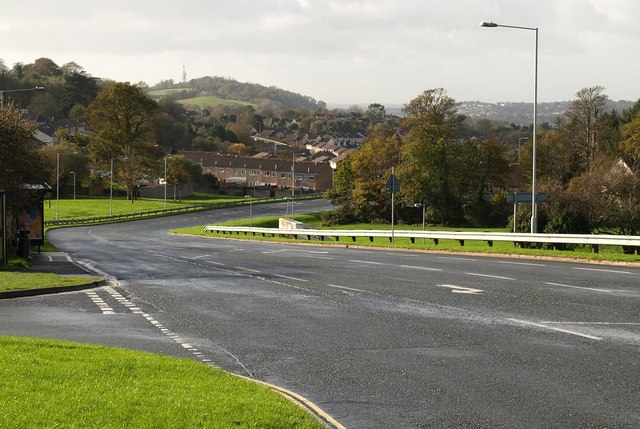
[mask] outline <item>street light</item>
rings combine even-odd
[[[250,213],[250,227],[252,227],[252,200],[250,195],[245,195],[244,197],[249,199]]]
[[[112,216],[113,214],[112,206],[113,186],[113,166],[114,158],[110,158],[110,188],[109,209],[109,215]]]
[[[70,171],[69,173],[73,175],[73,199],[76,200],[76,175],[75,171]]]
[[[423,233],[425,231],[426,205],[425,203],[416,203],[415,202],[414,207],[421,207],[422,209],[422,229]],[[424,243],[424,238],[423,236],[423,245]]]
[[[481,26],[490,28],[501,27],[525,30],[534,31],[535,33],[535,51],[534,74],[534,102],[533,121],[532,144],[532,190],[531,188],[532,197],[531,233],[537,233],[537,209],[536,186],[536,166],[537,112],[537,105],[538,93],[537,89],[538,85],[538,28],[531,27],[515,26],[498,24],[493,22],[482,22]]]
[[[16,89],[0,90],[0,109],[4,109],[4,93],[16,92],[37,91],[43,91],[46,89],[42,86],[36,86],[32,88],[18,89]]]
[[[166,211],[167,205],[167,156],[165,156],[164,159],[164,208]]]
[[[59,192],[60,186],[59,182],[60,170],[60,154],[71,155],[76,154],[76,152],[72,152],[62,153],[58,152],[56,155],[56,220],[59,220]],[[74,198],[75,200],[75,172],[71,172],[74,173]]]

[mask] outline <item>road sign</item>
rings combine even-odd
[[[386,184],[386,191],[392,193],[399,192],[400,188],[400,184],[398,180],[394,174],[392,173],[389,178]]]
[[[507,201],[508,203],[521,202],[532,202],[532,194],[529,192],[524,192],[522,193],[509,193]],[[546,200],[547,194],[545,193],[537,193],[536,198],[536,202],[543,202]]]

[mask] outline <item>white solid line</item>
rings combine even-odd
[[[377,265],[384,265],[383,263],[377,262],[368,261],[356,260],[349,260],[349,262],[358,263],[366,264]]]
[[[260,271],[247,268],[241,267],[233,267],[236,269],[247,271],[255,273],[260,273]]]
[[[543,267],[547,266],[545,264],[533,263],[520,262],[504,261],[497,261],[498,263],[505,264],[517,265],[530,266]]]
[[[433,268],[425,267],[414,266],[404,265],[400,265],[401,268],[405,268],[421,270],[432,271],[442,271],[442,269]]]
[[[308,280],[284,275],[276,274],[272,274],[276,277],[292,280],[297,281],[304,282],[308,282]]]
[[[579,289],[586,290],[595,291],[600,292],[609,293],[613,292],[611,290],[594,288],[582,287],[563,284],[550,282],[545,282],[545,284],[553,286],[557,286],[562,287]]]
[[[500,276],[484,274],[468,272],[465,274],[469,275],[483,277],[498,279],[507,280],[516,280],[513,278]]]
[[[537,323],[525,321],[517,319],[509,318],[508,320],[526,325],[528,325],[559,332],[582,337],[589,339],[596,340],[602,340],[602,338],[581,333],[573,331],[557,328],[552,327]]]
[[[439,287],[449,288],[452,289],[451,293],[472,294],[478,294],[482,292],[483,292],[483,290],[472,288],[458,286],[446,284],[436,285]]]
[[[440,256],[439,259],[457,260],[462,261],[476,261],[476,259],[470,258],[454,257],[450,257]]]
[[[625,271],[614,270],[606,269],[588,268],[580,267],[573,267],[573,269],[577,270],[592,271],[621,274],[631,274],[631,272]]]
[[[368,293],[368,292],[363,290],[341,286],[331,284],[327,284],[328,287],[346,290],[351,291],[364,293]]]

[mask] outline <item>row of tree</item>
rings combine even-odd
[[[479,226],[506,225],[510,211],[505,199],[509,191],[527,191],[531,182],[531,140],[522,145],[517,156],[524,178],[515,183],[510,173],[518,170],[510,158],[508,148],[501,139],[507,135],[504,127],[496,127],[485,137],[469,137],[468,122],[457,111],[456,103],[442,88],[428,90],[407,104],[398,131],[381,130],[370,137],[359,152],[351,154],[338,168],[335,175],[335,187],[326,194],[337,208],[328,222],[366,222],[391,219],[391,200],[385,186],[393,167],[402,186],[396,200],[402,221],[415,222],[415,210],[402,208],[425,204],[430,222],[454,226],[467,225]],[[640,101],[632,108],[621,113],[605,110],[606,96],[602,87],[597,86],[579,91],[569,110],[552,126],[545,126],[538,129],[537,164],[539,191],[548,193],[548,202],[541,205],[539,216],[539,229],[549,232],[588,233],[596,231],[637,235],[640,226]],[[510,221],[519,223],[520,230],[527,230],[531,210],[520,210],[521,216]]]

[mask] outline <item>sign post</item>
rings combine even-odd
[[[391,242],[394,243],[394,221],[395,207],[394,194],[400,190],[400,184],[398,180],[395,175],[394,167],[392,167],[392,172],[386,184],[386,190],[391,193],[392,216],[391,217]]]
[[[526,192],[520,193],[514,192],[508,194],[507,199],[507,203],[513,203],[514,207],[513,214],[513,233],[517,232],[516,231],[517,207],[518,202],[532,202],[532,192]],[[546,201],[547,193],[536,193],[536,203],[542,202]]]

